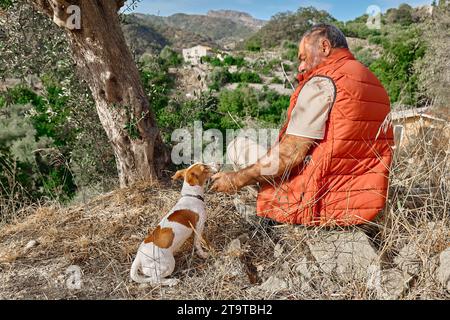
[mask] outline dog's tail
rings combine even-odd
[[[139,274],[139,270],[141,266],[141,261],[139,252],[138,252],[131,266],[130,272],[130,276],[132,280],[138,283],[146,283],[151,281],[152,280],[151,278],[147,278]]]
[[[140,284],[147,283],[154,285],[173,286],[179,283],[177,279],[163,279],[157,280],[151,277],[143,276],[139,273],[139,271],[141,267],[141,254],[138,252],[132,264],[130,271],[130,276],[132,280]]]

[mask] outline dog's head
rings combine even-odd
[[[205,182],[213,175],[218,172],[217,166],[212,164],[209,165],[201,163],[197,163],[193,165],[186,169],[177,171],[172,177],[172,180],[180,180],[182,179],[192,186],[204,186]]]

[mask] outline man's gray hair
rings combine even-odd
[[[318,40],[321,36],[329,40],[333,48],[344,48],[349,49],[348,44],[346,38],[344,34],[340,29],[333,25],[324,23],[320,23],[315,25],[304,34],[304,38],[313,37],[314,40]]]

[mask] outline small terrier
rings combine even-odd
[[[199,256],[206,259],[208,255],[201,247],[201,237],[203,230],[206,217],[205,203],[203,198],[204,192],[204,184],[217,170],[216,166],[197,163],[188,168],[176,172],[172,179],[173,180],[185,179],[183,185],[181,192],[181,198],[168,214],[166,214],[155,230],[149,233],[145,240],[141,243],[134,261],[131,266],[130,275],[131,279],[139,283],[149,283],[153,285],[158,285],[173,286],[179,283],[179,279],[165,279],[174,272],[175,264],[174,255],[195,230],[194,245]]]

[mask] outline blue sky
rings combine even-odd
[[[384,13],[388,8],[397,7],[402,3],[407,3],[413,6],[431,4],[432,0],[345,0],[312,0],[310,1],[288,0],[193,0],[142,0],[135,11],[138,12],[166,16],[176,13],[201,14],[205,14],[208,10],[229,9],[247,12],[257,18],[268,20],[273,15],[279,12],[289,11],[294,11],[301,6],[311,6],[328,11],[336,18],[340,20],[347,21],[366,13],[367,9],[370,5],[378,5]]]

